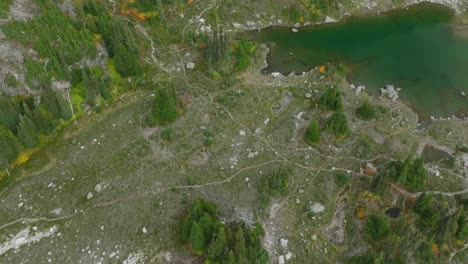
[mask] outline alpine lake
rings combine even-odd
[[[246,37],[261,43],[269,44],[270,52],[268,59],[269,66],[263,70],[265,74],[276,72],[287,74],[294,72],[298,74],[327,63],[342,63],[347,69],[347,78],[350,83],[357,85],[364,85],[369,93],[377,95],[380,88],[388,84],[401,88],[400,98],[418,112],[421,117],[461,115],[468,116],[468,26],[454,25],[455,11],[439,4],[422,3],[403,9],[398,9],[380,14],[351,16],[337,22],[300,27],[293,32],[292,28],[275,26],[245,33]]]

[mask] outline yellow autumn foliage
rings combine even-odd
[[[431,249],[431,251],[435,254],[439,254],[439,249],[437,244],[432,244]]]
[[[321,65],[320,67],[319,65],[319,72],[323,74],[323,72],[324,74],[326,70],[326,66],[325,65]]]
[[[364,208],[360,207],[359,206],[356,210],[356,216],[361,219],[367,216]]]
[[[20,154],[16,160],[10,165],[13,167],[18,167],[26,163],[30,158],[38,149],[39,148],[35,148],[26,151]]]

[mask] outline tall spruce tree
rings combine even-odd
[[[160,84],[158,88],[155,91],[155,104],[153,110],[153,115],[156,120],[158,124],[167,124],[177,120],[178,116],[177,105],[177,101],[175,89],[172,85],[165,83],[167,84]]]
[[[32,148],[36,146],[37,146],[38,142],[36,134],[36,128],[34,124],[30,118],[26,116],[20,116],[20,121],[18,125],[18,138],[22,144],[25,148]]]
[[[17,107],[16,106],[8,97],[4,96],[0,96],[0,123],[7,127],[10,131],[14,131],[19,121],[19,112]]]
[[[209,259],[217,260],[218,259],[223,259],[227,254],[228,247],[228,243],[225,232],[224,227],[220,227],[210,246],[208,250],[208,255]]]
[[[192,247],[197,253],[201,253],[205,250],[206,246],[206,241],[204,232],[202,228],[198,223],[199,222],[194,222],[190,231],[190,242],[192,243]]]
[[[0,124],[0,167],[1,169],[5,169],[8,165],[16,159],[19,154],[21,150],[21,146],[17,138],[12,134],[10,130],[5,127],[4,125]]]
[[[50,88],[46,88],[41,97],[42,104],[47,112],[51,114],[53,120],[54,119],[58,119],[62,116],[60,107],[57,101],[57,97],[55,92],[51,89]]]
[[[306,143],[312,145],[316,145],[319,141],[321,136],[321,132],[316,118],[314,118],[310,124],[307,130],[305,135],[305,139]]]

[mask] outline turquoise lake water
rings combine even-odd
[[[431,115],[442,116],[457,114],[466,115],[468,107],[468,98],[460,95],[463,90],[468,96],[468,38],[454,33],[452,22],[454,15],[453,11],[441,5],[423,3],[405,9],[392,11],[378,15],[348,17],[340,22],[323,24],[299,28],[299,33],[292,32],[291,28],[281,27],[271,27],[258,31],[247,33],[248,37],[262,43],[272,44],[268,68],[263,71],[267,73],[276,72],[289,73],[293,71],[300,73],[328,62],[341,62],[349,68],[348,80],[357,85],[365,85],[370,93],[377,94],[379,89],[388,83],[402,88],[400,97],[425,118]]]

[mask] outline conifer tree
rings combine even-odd
[[[235,231],[234,240],[234,252],[237,258],[238,259],[242,261],[242,263],[245,263],[247,248],[246,250],[246,246],[243,229],[240,227],[239,226],[236,232]]]
[[[199,222],[193,222],[190,232],[190,241],[192,244],[192,248],[198,253],[200,253],[204,251],[206,247],[206,243],[205,236],[203,230],[198,223]]]
[[[351,133],[349,128],[347,124],[347,119],[344,113],[340,111],[335,111],[332,115],[327,122],[327,130],[334,135],[338,137],[344,137],[349,136],[350,132]]]
[[[177,104],[177,100],[174,87],[170,85],[166,84],[161,84],[155,91],[155,105],[153,111],[154,118],[156,119],[159,124],[165,124],[170,123],[174,121],[178,118]]]
[[[32,148],[36,146],[37,146],[38,142],[36,135],[36,129],[31,119],[30,119],[26,116],[20,116],[20,121],[18,125],[18,137],[20,141],[25,148]]]
[[[42,103],[46,111],[52,115],[52,119],[58,119],[62,116],[60,107],[57,101],[57,97],[55,92],[51,89],[50,88],[46,88],[44,93],[43,93],[41,97]]]
[[[320,104],[331,110],[337,111],[342,109],[342,103],[341,94],[338,89],[330,87],[325,92],[320,98]]]
[[[36,104],[34,109],[33,111],[33,115],[32,120],[40,134],[44,134],[48,135],[52,133],[54,128],[52,123],[44,114],[42,110],[41,112],[40,106]]]
[[[59,108],[60,108],[61,116],[62,119],[67,120],[71,119],[73,115],[72,114],[69,103],[67,102],[61,93],[57,92],[56,93],[56,97]]]
[[[107,100],[111,98],[112,97],[109,88],[109,82],[107,80],[103,79],[102,78],[99,82],[99,87],[98,85],[99,92],[103,99]]]
[[[0,96],[0,123],[7,127],[10,131],[14,131],[19,121],[19,117],[18,110],[14,103],[7,97],[5,96]]]
[[[0,168],[2,169],[6,168],[9,164],[15,160],[19,154],[21,150],[21,146],[18,140],[11,132],[11,131],[1,124],[0,125]]]
[[[317,119],[314,118],[310,124],[307,130],[305,135],[305,139],[306,143],[311,144],[309,145],[314,145],[318,143],[320,139],[321,133],[317,120]]]
[[[218,259],[222,259],[226,255],[228,248],[228,243],[225,232],[224,227],[220,227],[217,232],[215,237],[208,250],[208,255],[210,259],[214,259],[214,260]]]

